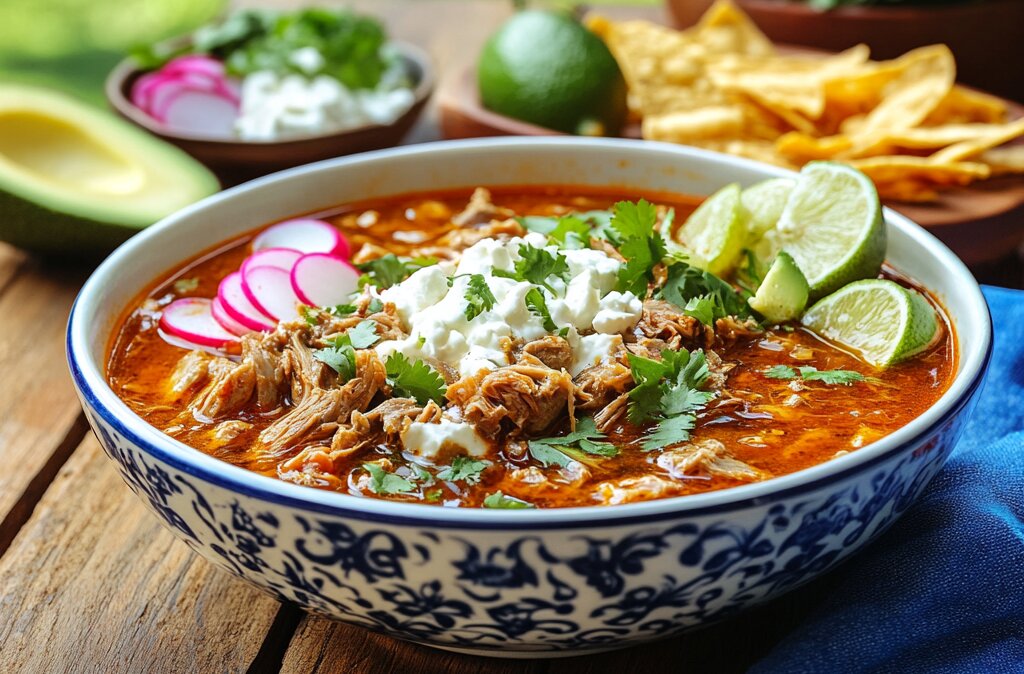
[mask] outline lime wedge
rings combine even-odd
[[[787,178],[774,178],[753,185],[743,190],[741,194],[741,203],[744,209],[744,218],[749,240],[756,240],[775,227],[780,218],[789,197],[795,184],[794,180]]]
[[[819,301],[806,311],[802,319],[803,325],[823,336],[859,351],[867,362],[880,367],[908,359],[928,348],[938,334],[939,328],[935,311],[923,296],[892,281],[874,279],[853,282]]]
[[[884,258],[886,247],[886,233],[876,189],[869,178],[857,170],[843,164],[831,162],[811,162],[804,167],[775,228],[766,234],[770,253],[784,249],[791,254],[809,283],[811,299],[819,298],[853,281],[877,276]],[[763,243],[754,250],[765,251]]]
[[[784,251],[778,254],[753,297],[749,298],[748,304],[770,322],[780,323],[798,318],[805,308],[808,300],[809,288],[806,279],[790,255]]]
[[[736,265],[745,241],[746,233],[740,200],[741,191],[738,184],[730,184],[709,197],[694,211],[682,226],[666,236],[670,248],[681,247],[693,265],[719,276],[725,276]]]

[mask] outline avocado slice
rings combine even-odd
[[[770,322],[780,323],[798,318],[806,307],[809,295],[809,286],[805,277],[791,256],[782,250],[775,259],[753,297],[748,298],[748,304]]]
[[[0,83],[0,214],[0,239],[32,251],[83,256],[106,253],[142,229],[181,208],[217,191],[220,187],[212,173],[182,151],[117,118],[50,89]]]

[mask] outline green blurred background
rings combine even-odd
[[[232,2],[225,0],[0,0],[0,79],[54,86],[96,104],[104,105],[102,84],[107,72],[133,47],[183,33],[216,16],[230,5],[267,5],[282,7],[315,4],[346,5],[336,0],[292,2],[283,0]],[[659,0],[591,0],[585,4],[655,4]],[[546,2],[542,1],[527,4],[550,5],[569,5],[578,3],[556,0]],[[464,0],[468,2],[508,2],[512,0]],[[404,0],[410,3],[428,3],[436,0]]]

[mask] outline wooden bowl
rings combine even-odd
[[[885,204],[926,228],[951,248],[969,265],[993,261],[1008,254],[1024,241],[1024,177],[1010,176],[981,181],[966,187],[943,190],[936,202],[922,204],[887,200]],[[508,117],[484,108],[479,98],[474,69],[467,69],[438,94],[442,133],[445,138],[464,138],[513,135],[532,136],[556,136],[565,134]],[[1006,100],[1012,118],[1024,117],[1024,106]],[[634,123],[623,130],[622,137],[640,138],[640,127]]]
[[[400,118],[388,125],[373,124],[338,132],[297,137],[276,141],[248,141],[227,139],[168,128],[130,103],[130,91],[135,81],[145,73],[132,58],[125,59],[112,70],[106,81],[105,90],[110,104],[121,116],[161,138],[181,148],[214,171],[227,184],[234,184],[275,171],[329,158],[397,145],[416,121],[433,92],[435,84],[435,75],[429,56],[421,49],[411,44],[397,41],[391,43],[398,49],[413,82],[414,103]]]
[[[773,42],[807,46],[832,51],[840,51],[860,43],[868,44],[875,60],[894,58],[916,47],[939,43],[946,43],[956,56],[959,80],[998,95],[1024,103],[1024,80],[1017,65],[1024,40],[1024,3],[1019,0],[990,0],[944,4],[885,6],[845,6],[826,11],[817,10],[802,1],[784,0],[735,0],[738,4]],[[667,9],[678,27],[685,28],[694,24],[714,0],[666,0]]]

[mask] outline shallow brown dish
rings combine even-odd
[[[1011,176],[980,181],[968,187],[952,188],[942,192],[938,201],[925,204],[891,201],[885,204],[925,227],[952,249],[970,266],[998,259],[1012,252],[1024,239],[1024,177]],[[474,69],[469,68],[438,94],[442,135],[448,139],[514,135],[531,136],[559,136],[564,134],[505,116],[484,108],[479,99]],[[1005,99],[1011,118],[1024,117],[1024,106]],[[640,138],[639,125],[626,126],[621,136],[627,138]],[[806,48],[792,50],[807,52]]]
[[[106,96],[111,105],[120,115],[157,136],[181,148],[216,172],[226,184],[233,184],[279,170],[320,160],[397,145],[416,121],[434,90],[435,77],[430,58],[423,50],[409,43],[394,41],[394,45],[401,54],[413,83],[414,103],[400,118],[388,125],[369,125],[339,132],[299,137],[278,141],[247,141],[226,139],[168,129],[132,104],[129,95],[134,82],[144,73],[131,58],[123,60],[110,73],[105,83]]]

